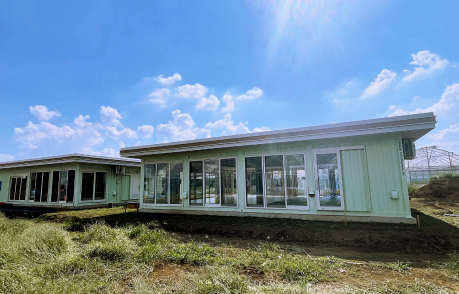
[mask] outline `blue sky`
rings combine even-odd
[[[120,147],[323,124],[430,111],[436,112],[438,123],[435,130],[417,142],[417,147],[435,144],[459,154],[459,34],[458,1],[202,1],[169,1],[5,1],[0,12],[0,140],[0,161],[12,160],[79,152],[98,155],[119,156]]]

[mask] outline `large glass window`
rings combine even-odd
[[[275,155],[252,157],[245,158],[246,194],[246,207],[283,208],[303,209],[308,207],[308,200],[306,184],[306,180],[305,159],[304,154],[291,154],[287,155]]]
[[[144,181],[144,204],[181,204],[182,200],[181,195],[182,191],[183,163],[177,162],[172,163],[145,164]]]
[[[106,173],[100,172],[82,172],[82,184],[81,201],[101,201],[106,199]]]
[[[144,203],[155,203],[155,188],[154,188],[156,165],[154,164],[147,164],[145,165],[144,184]]]
[[[284,187],[283,164],[283,155],[275,155],[273,156],[265,156],[265,171],[266,193],[267,207],[280,208],[286,208],[286,201]]]
[[[182,200],[181,196],[182,190],[183,168],[183,163],[171,163],[170,174],[170,203],[173,204],[182,204]]]
[[[237,194],[236,163],[236,159],[208,159],[201,161],[194,161],[190,162],[190,205],[209,206],[237,206]]]
[[[10,193],[9,200],[12,201],[25,201],[26,197],[27,181],[27,176],[22,177],[20,176],[18,177],[11,177],[10,180]]]
[[[67,200],[67,191],[68,175],[68,171],[61,171],[61,174],[59,184],[59,202],[66,202]]]
[[[48,200],[49,178],[49,172],[32,172],[31,175],[30,189],[29,196],[29,201],[40,202],[47,202]]]
[[[327,154],[316,154],[316,160],[318,183],[319,205],[320,207],[324,207],[339,208],[342,206],[342,198],[340,188],[340,178],[338,162],[338,153],[329,153]]]
[[[302,153],[297,155],[285,155],[285,163],[287,202],[287,206],[308,206],[308,197],[306,189],[306,175],[304,155]]]
[[[206,204],[220,204],[220,198],[219,183],[220,179],[219,174],[219,160],[205,160],[204,165],[205,163],[205,196]]]
[[[203,162],[201,161],[192,161],[194,162],[190,162],[190,205],[203,205]]]
[[[106,194],[106,173],[96,172],[95,174],[96,178],[95,185],[95,200],[105,200]]]
[[[229,206],[237,206],[237,189],[236,166],[236,159],[232,158],[233,159],[222,159],[221,162],[221,201],[222,205]]]
[[[264,207],[263,181],[262,157],[247,157],[245,160],[246,192],[246,201],[247,207]]]

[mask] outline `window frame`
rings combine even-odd
[[[80,203],[100,203],[107,202],[108,196],[108,184],[107,171],[101,171],[103,170],[97,171],[91,170],[85,171],[87,170],[82,170],[81,173],[81,178],[79,181],[79,186],[82,187],[83,175],[83,173],[88,173],[88,174],[92,173],[94,177],[93,188],[92,200],[82,200],[81,195],[82,197],[81,191],[79,194],[79,199]],[[103,173],[105,176],[105,188],[104,199],[100,200],[96,200],[95,198],[96,178],[96,173]],[[63,201],[62,201],[58,201],[58,203],[68,203]],[[60,172],[59,183],[61,178],[61,173]],[[76,187],[78,185],[75,185],[75,189]],[[74,200],[75,198],[75,193],[74,195]],[[76,173],[75,176],[76,178]]]
[[[362,149],[365,151],[365,145],[357,145],[355,146],[348,146],[327,148],[323,148],[313,149],[314,171],[314,178],[315,192],[317,211],[345,211],[345,205],[344,188],[342,180],[341,157],[341,151],[346,150],[358,150]],[[332,153],[337,153],[337,158],[339,177],[341,203],[341,207],[323,206],[320,205],[319,185],[318,181],[317,160],[317,154],[329,154]]]
[[[170,207],[168,206],[177,207],[183,207],[185,202],[181,194],[180,197],[182,201],[182,203],[178,204],[171,204],[170,202],[171,186],[171,165],[174,163],[181,163],[182,165],[182,176],[183,174],[182,183],[182,189],[181,193],[183,193],[184,177],[184,161],[170,161],[166,162],[144,163],[143,167],[145,171],[145,165],[154,165],[155,174],[154,179],[154,203],[148,203],[144,202],[144,196],[142,193],[142,205],[147,206]],[[157,194],[156,196],[157,188],[157,175],[158,171],[157,166],[159,164],[168,164],[168,185],[167,202],[169,203],[157,203]],[[143,187],[145,187],[145,174],[143,174],[143,178],[141,179]]]
[[[238,180],[237,157],[214,157],[212,158],[206,158],[199,160],[189,160],[189,165],[192,162],[202,162],[203,168],[203,201],[202,205],[192,204],[190,203],[191,199],[190,196],[188,202],[189,207],[215,207],[220,208],[218,207],[231,208],[239,208]],[[222,171],[221,160],[234,159],[235,163],[236,177],[236,205],[222,205],[222,179],[221,174],[222,176]],[[218,160],[219,168],[218,166],[219,176],[219,204],[206,204],[205,191],[205,186],[206,182],[205,175],[205,160]],[[189,181],[188,190],[191,191],[191,184],[190,177],[191,173],[190,171],[188,177]]]
[[[49,188],[51,187],[52,189],[52,171],[34,171],[29,173],[29,178],[30,176],[29,187],[28,202],[37,203],[46,203],[46,204],[50,203],[51,199],[51,194],[49,193],[53,190]],[[35,197],[34,195],[34,200],[30,200],[30,196],[32,181],[32,174],[35,173],[35,174],[42,173],[42,182],[41,191],[40,189],[41,193],[43,189],[43,181],[44,173],[47,172],[49,173],[48,178],[48,198],[46,202],[39,201],[35,201]]]
[[[279,153],[256,155],[244,156],[244,188],[245,192],[244,199],[245,209],[258,209],[281,210],[310,210],[310,206],[309,187],[308,182],[307,161],[306,152],[295,152]],[[287,197],[287,190],[286,183],[287,185],[286,176],[286,162],[285,157],[289,155],[303,155],[304,159],[305,177],[306,179],[305,188],[307,200],[307,206],[288,205]],[[265,158],[267,156],[278,156],[282,154],[283,160],[283,172],[284,190],[285,206],[284,208],[270,207],[267,206],[266,175]],[[262,168],[263,190],[263,207],[253,207],[247,206],[247,190],[246,183],[247,185],[246,176],[246,158],[252,158],[255,157],[262,157]]]
[[[28,198],[29,189],[28,185],[29,181],[29,175],[26,173],[18,173],[14,174],[11,174],[10,177],[9,183],[8,198],[8,202],[15,202],[26,203]],[[20,190],[19,199],[19,200],[11,200],[10,198],[11,192],[11,188],[12,180],[13,178],[17,179],[17,178],[21,179],[21,183],[22,185],[22,181],[25,177],[26,185],[25,199],[20,201],[20,196],[22,189]],[[16,192],[16,187],[15,190]]]

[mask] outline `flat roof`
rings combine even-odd
[[[401,133],[402,138],[418,139],[426,134],[435,128],[436,118],[433,112],[381,118],[330,124],[288,129],[218,137],[183,141],[168,143],[148,145],[122,148],[120,151],[121,157],[139,158],[143,156],[190,151],[256,145],[309,140],[325,139],[341,137],[347,137],[394,133]]]
[[[16,161],[0,162],[0,169],[4,169],[22,167],[36,166],[56,164],[69,163],[93,163],[97,164],[118,165],[140,167],[140,160],[136,159],[128,158],[119,158],[98,156],[82,154],[67,154],[69,155],[64,155],[49,157],[36,158]]]

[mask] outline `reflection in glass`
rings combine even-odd
[[[81,200],[84,201],[89,201],[93,200],[94,186],[94,173],[83,173],[82,176],[82,183]],[[54,182],[54,178],[53,181],[53,198],[54,196],[54,189],[55,187]]]
[[[302,153],[297,155],[286,155],[285,158],[286,182],[287,196],[287,206],[307,206],[306,176],[304,156]]]
[[[10,191],[10,200],[15,200],[15,191],[16,193],[17,179],[19,178],[13,177],[11,178]]]
[[[41,202],[46,202],[48,201],[49,183],[49,172],[44,172],[43,175],[43,180],[41,196]]]
[[[170,186],[171,191],[170,196],[170,204],[181,204],[182,202],[181,196],[182,190],[183,167],[183,163],[171,163],[170,182],[171,188]]]
[[[69,170],[68,173],[67,193],[67,202],[73,202],[75,186],[75,170]]]
[[[35,199],[36,191],[36,187],[37,173],[31,173],[30,193],[29,199],[30,201],[34,201]]]
[[[156,204],[167,204],[168,202],[168,188],[169,168],[169,164],[167,163],[159,163],[157,164],[156,185]]]
[[[264,207],[263,196],[263,187],[262,164],[262,157],[247,157],[245,160],[246,185],[246,194],[247,200],[246,198],[247,207]]]
[[[195,162],[190,162],[190,205],[203,205],[203,162],[199,161],[193,161]]]
[[[220,204],[219,179],[219,160],[204,160],[205,174],[205,198],[206,204]]]
[[[61,175],[59,183],[59,201],[62,202],[66,202],[67,198],[67,180],[68,172],[66,171],[61,171]]]
[[[339,180],[339,173],[338,168],[337,153],[331,153],[329,154],[317,154],[316,157],[317,169],[319,185],[319,198],[320,206],[325,207],[341,207],[341,200]]]
[[[265,156],[265,171],[266,187],[267,207],[286,208],[284,188],[283,165],[283,155],[276,155],[274,156]]]
[[[145,166],[144,181],[144,203],[155,203],[155,196],[154,194],[155,190],[154,186],[155,178],[155,169],[156,165],[154,164],[146,164]]]
[[[52,175],[52,193],[51,202],[56,202],[58,201],[59,189],[59,182],[60,172],[58,171],[54,171]],[[87,199],[83,199],[83,193],[82,195],[82,200],[89,200]],[[91,198],[90,200],[92,200],[92,195]]]
[[[221,159],[221,195],[222,193],[221,199],[222,205],[227,206],[237,206],[237,190],[236,167],[236,159],[232,158],[233,159]]]
[[[21,200],[25,201],[26,199],[27,180],[27,177],[24,177],[20,180],[22,180],[20,183],[20,193],[19,200]]]
[[[103,200],[105,199],[106,181],[106,174],[104,173],[96,172],[96,176],[95,193],[95,200]]]

